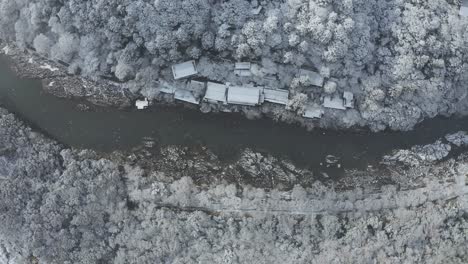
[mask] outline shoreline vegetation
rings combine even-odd
[[[285,122],[300,123],[310,129],[314,127],[333,128],[367,127],[373,131],[391,130],[407,131],[426,118],[467,113],[468,103],[466,90],[467,76],[466,58],[462,55],[467,52],[466,31],[468,19],[460,14],[460,3],[456,1],[406,2],[381,0],[344,2],[295,0],[278,2],[235,0],[213,3],[209,0],[176,2],[165,0],[153,2],[131,1],[106,3],[105,9],[81,2],[16,1],[12,3],[5,0],[1,2],[0,38],[24,50],[34,50],[42,56],[60,62],[64,72],[85,77],[89,80],[108,80],[107,85],[97,87],[89,95],[106,104],[125,105],[118,93],[128,93],[132,100],[142,97],[158,101],[173,101],[172,96],[163,95],[164,83],[179,88],[185,84],[176,81],[170,68],[182,62],[196,60],[198,65],[198,78],[238,86],[253,84],[273,89],[283,89],[289,92],[290,111],[270,103],[258,108],[231,106],[226,110],[241,112],[249,118],[264,116]],[[309,103],[321,105],[320,100],[340,96],[351,91],[356,101],[355,109],[346,111],[325,109],[323,118],[315,121],[301,118]],[[259,67],[252,76],[236,76],[234,62],[246,62]],[[66,88],[69,94],[79,95],[88,89],[73,85]],[[213,105],[202,105],[202,111],[224,111]],[[312,77],[304,78],[299,72],[305,71]],[[310,111],[307,115],[316,116],[318,112]],[[57,94],[64,87],[57,87]]]
[[[29,126],[0,105],[0,264],[135,263],[260,263],[264,264],[349,263],[468,263],[468,132],[461,131],[443,136],[429,144],[397,149],[380,158],[380,164],[360,170],[340,168],[343,173],[336,177],[297,166],[286,159],[245,148],[235,160],[223,161],[206,146],[182,147],[170,145],[152,149],[143,147],[108,153],[68,147]],[[366,0],[339,1],[325,0],[291,0],[277,1],[251,0],[159,0],[153,1],[131,0],[56,1],[44,0],[0,0],[0,52],[12,61],[12,70],[21,78],[41,80],[44,91],[65,99],[79,98],[92,104],[81,104],[80,111],[93,111],[92,105],[128,109],[139,99],[146,98],[160,105],[175,105],[174,98],[161,92],[161,84],[185,85],[172,79],[171,66],[186,61],[198,61],[199,78],[242,86],[250,83],[288,91],[293,112],[269,102],[259,107],[229,106],[227,110],[240,113],[249,119],[269,118],[277,122],[300,125],[308,130],[317,128],[356,131],[409,131],[425,119],[442,116],[468,115],[468,24],[468,19],[460,15],[460,1],[432,0],[428,1]],[[351,91],[357,104],[349,111],[325,110],[323,118],[315,120],[301,118],[307,102],[317,103],[326,96],[340,95]],[[259,67],[257,74],[240,78],[233,71],[233,62],[251,62]],[[294,74],[305,68],[335,84],[318,86]],[[339,167],[339,158],[330,155],[325,158],[327,165]],[[203,105],[202,112],[224,111],[219,107]]]
[[[39,55],[33,50],[23,50],[15,46],[15,43],[0,41],[0,52],[12,61],[13,70],[20,78],[35,79],[40,79],[43,83],[44,90],[58,97],[72,99],[83,99],[95,105],[119,108],[124,109],[134,108],[134,104],[137,99],[141,98],[141,94],[132,93],[124,83],[112,79],[99,77],[93,78],[67,73],[67,66]],[[243,106],[224,106],[224,112],[228,111],[240,114],[251,120],[263,118],[267,118],[277,122],[282,122],[288,124],[298,125],[308,130],[319,128],[339,130],[343,129],[353,131],[361,131],[369,129],[354,124],[336,123],[333,117],[320,119],[320,125],[317,120],[302,117],[293,111],[289,111],[283,106],[270,103],[264,103],[261,107]],[[176,105],[199,111],[196,105],[179,101],[175,101],[172,95],[162,93],[152,99],[152,104],[171,107]],[[221,109],[212,109],[208,112],[221,112]]]
[[[244,152],[240,161],[224,169],[210,152],[191,154],[186,150],[170,147],[162,150],[160,155],[151,158],[143,151],[128,154],[116,152],[106,157],[89,150],[77,150],[69,149],[33,131],[5,110],[0,109],[0,217],[0,260],[6,263],[131,263],[162,262],[170,260],[176,263],[218,263],[223,260],[238,263],[264,260],[270,263],[320,263],[334,261],[346,263],[359,263],[376,260],[398,263],[402,261],[438,263],[442,260],[461,264],[468,260],[466,249],[468,224],[468,157],[465,151],[455,158],[434,161],[443,157],[429,158],[428,152],[440,145],[395,152],[393,157],[385,158],[389,165],[387,172],[376,170],[347,172],[344,178],[329,181],[315,177],[289,164],[249,151]],[[271,188],[264,188],[272,183],[241,181],[237,180],[248,175],[265,179],[273,174],[279,183]],[[468,136],[463,132],[446,137],[454,147],[468,144]],[[298,176],[309,178],[309,182],[288,186],[280,184],[284,177],[291,181]],[[401,159],[405,154],[413,159]],[[164,246],[172,243],[177,243],[171,247]]]

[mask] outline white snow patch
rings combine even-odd
[[[5,46],[2,50],[5,55],[8,55],[10,51],[10,50],[9,46]]]
[[[42,69],[46,69],[49,70],[53,72],[57,71],[60,69],[50,66],[49,64],[45,64],[39,67]]]

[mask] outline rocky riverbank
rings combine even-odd
[[[24,51],[15,47],[13,44],[0,43],[0,49],[7,58],[12,61],[11,68],[19,78],[34,79],[42,80],[44,90],[58,97],[71,99],[73,98],[80,99],[84,99],[96,105],[123,108],[130,107],[134,98],[128,90],[123,88],[117,83],[96,78],[95,80],[88,79],[77,75],[67,73],[67,66],[40,56],[31,51]]]
[[[467,263],[468,198],[468,155],[464,154],[438,163],[429,160],[409,166],[388,166],[386,172],[375,170],[348,172],[340,179],[327,180],[267,155],[245,151],[239,160],[230,164],[223,164],[206,149],[182,149],[170,147],[155,155],[143,150],[137,151],[133,154],[115,153],[106,157],[92,151],[69,149],[33,131],[5,110],[0,110],[0,217],[0,259],[2,263],[156,263],[169,261],[175,263],[252,263],[360,263],[372,261],[388,262]],[[462,138],[460,134],[448,138]]]

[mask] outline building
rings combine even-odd
[[[200,100],[202,95],[205,90],[205,84],[206,83],[192,80],[190,82],[185,88],[181,89],[177,89],[174,94],[174,99],[177,100],[186,102],[194,104],[200,104]]]
[[[313,71],[302,69],[301,69],[299,73],[300,77],[306,77],[310,80],[311,84],[315,86],[322,87],[324,83],[324,78],[318,73]]]
[[[170,84],[167,82],[164,81],[160,83],[160,92],[163,93],[172,95],[174,94],[176,89],[175,86],[176,85]]]
[[[236,86],[232,86],[228,88],[227,102],[230,104],[242,105],[253,106],[259,105],[261,104],[262,96],[261,97],[262,89],[259,87],[246,87]]]
[[[343,99],[337,96],[325,96],[323,102],[323,106],[326,108],[328,108],[342,110],[346,110],[346,106],[345,108]]]
[[[235,71],[234,71],[237,76],[246,77],[248,77],[252,75],[251,66],[252,66],[250,62],[237,62],[239,63],[235,63]]]
[[[354,108],[354,94],[348,91],[344,91],[343,96],[344,106],[347,108]]]
[[[208,82],[207,85],[206,92],[203,101],[211,103],[218,103],[227,104],[227,86],[224,84],[215,83],[211,82]]]
[[[324,113],[324,111],[322,107],[315,104],[313,105],[307,105],[305,111],[302,116],[306,118],[310,118],[312,119],[314,118],[319,119],[323,117]]]
[[[268,102],[284,105],[285,105],[288,103],[289,97],[289,92],[288,90],[276,89],[265,88],[264,91],[264,100]]]
[[[461,3],[459,14],[461,16],[468,17],[468,0],[462,0]]]
[[[197,105],[200,103],[200,99],[195,96],[192,92],[184,89],[179,89],[175,91],[174,95],[174,99],[176,100],[194,104],[198,104]]]
[[[177,64],[172,66],[173,75],[175,80],[176,80],[189,77],[197,74],[198,72],[196,68],[196,64],[195,61],[191,60],[193,61],[188,61],[183,63]]]
[[[147,98],[144,98],[144,100],[138,100],[135,102],[135,106],[136,106],[138,110],[142,110],[147,108],[149,106],[149,102]]]

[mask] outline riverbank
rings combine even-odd
[[[240,160],[230,165],[220,164],[215,155],[203,149],[193,150],[168,147],[155,156],[143,150],[130,155],[118,152],[105,156],[89,150],[76,150],[70,149],[33,131],[5,110],[0,110],[0,209],[0,217],[3,223],[0,227],[0,260],[6,263],[31,262],[63,263],[68,261],[73,263],[94,262],[128,263],[163,262],[169,259],[191,263],[203,262],[218,263],[223,259],[239,263],[265,260],[269,263],[303,263],[318,262],[361,263],[376,259],[398,264],[403,261],[437,263],[443,260],[452,263],[465,263],[468,259],[466,252],[468,221],[467,213],[468,205],[468,154],[436,163],[429,161],[410,166],[394,164],[385,173],[370,169],[366,171],[347,171],[342,179],[327,180],[318,178],[287,163],[249,151],[244,152]],[[301,184],[290,189],[280,183],[284,177]],[[249,181],[248,175],[263,178],[265,182]],[[310,178],[305,183],[301,178]]]
[[[125,109],[132,107],[135,100],[142,97],[138,90],[131,88],[131,84],[124,82],[118,82],[102,76],[94,76],[93,79],[74,74],[69,74],[67,65],[43,57],[31,50],[21,50],[12,43],[0,42],[0,50],[12,61],[13,69],[17,75],[23,78],[42,80],[45,91],[62,98],[74,99],[84,99],[96,105],[114,107]],[[239,113],[251,120],[266,118],[282,123],[298,125],[309,130],[318,128],[338,130],[357,131],[370,129],[375,132],[384,130],[385,126],[369,123],[361,117],[358,111],[354,110],[345,111],[328,109],[323,117],[319,119],[312,119],[301,117],[295,112],[287,110],[284,106],[269,103],[256,107],[230,105],[222,108],[210,106],[201,107],[208,108],[211,113],[227,112],[232,113]],[[150,95],[153,104],[161,106],[172,106],[177,105],[196,110],[197,106],[186,103],[175,101],[173,97],[162,93]],[[401,124],[392,124],[394,130],[410,130],[424,119],[412,119],[398,119]]]
[[[77,75],[68,73],[68,66],[52,60],[43,57],[31,50],[22,50],[18,48],[12,43],[4,43],[0,42],[0,49],[11,61],[12,69],[20,78],[35,79],[39,79],[43,81],[44,90],[58,97],[72,99],[83,99],[100,106],[108,106],[123,109],[133,108],[133,104],[136,99],[143,96],[137,92],[132,92],[127,83],[123,82],[116,82],[104,77],[96,76],[92,79]],[[309,130],[316,128],[358,130],[361,130],[365,123],[356,124],[356,111],[348,111],[349,119],[341,119],[340,111],[330,111],[328,115],[320,120],[316,119],[309,119],[299,116],[294,112],[286,110],[284,106],[268,103],[258,107],[242,106],[224,106],[220,108],[212,106],[208,107],[211,113],[218,113],[222,112],[235,113],[239,113],[251,120],[266,118],[279,122],[289,124],[299,125]],[[151,97],[152,103],[161,106],[172,106],[176,105],[199,111],[196,106],[187,103],[174,101],[174,97],[160,92],[158,95]]]
[[[157,156],[161,149],[173,146],[190,149],[199,149],[204,148],[215,154],[223,162],[236,162],[247,148],[266,157],[270,156],[279,161],[286,161],[298,167],[312,172],[316,175],[324,175],[331,179],[339,178],[347,170],[364,170],[370,166],[378,167],[381,157],[390,154],[393,149],[408,149],[415,145],[428,145],[449,134],[459,131],[468,131],[468,119],[435,119],[424,122],[412,131],[399,133],[385,132],[381,133],[338,131],[316,129],[309,132],[297,126],[277,123],[267,119],[255,120],[247,120],[241,116],[231,113],[205,114],[178,106],[165,107],[155,106],[145,111],[138,111],[134,109],[121,109],[93,104],[83,99],[60,98],[42,90],[52,88],[40,81],[18,78],[10,69],[11,64],[0,57],[0,103],[34,127],[60,142],[76,149],[91,149],[104,153],[111,153],[116,150],[131,153],[135,148],[139,149],[143,148]],[[49,70],[43,73],[59,74],[57,70],[42,60],[38,65]],[[332,166],[327,163],[329,155],[338,161]]]

